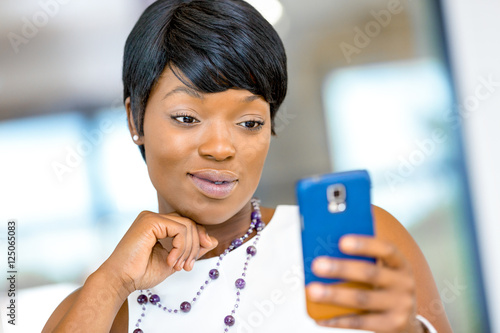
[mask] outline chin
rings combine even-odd
[[[209,198],[203,198],[197,197],[193,202],[193,198],[183,202],[192,202],[188,205],[179,205],[176,210],[179,214],[188,218],[201,225],[213,225],[220,224],[228,220],[239,212],[250,199],[246,200],[242,198],[231,197],[221,200],[217,200]]]

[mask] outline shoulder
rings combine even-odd
[[[78,288],[64,299],[61,303],[52,314],[43,328],[42,333],[48,332],[52,332],[56,328],[58,324],[63,318],[77,299],[82,288]],[[116,316],[111,329],[110,333],[115,332],[128,332],[128,301],[126,300],[120,309]]]
[[[382,239],[389,238],[387,239],[397,238],[401,236],[409,236],[408,232],[397,219],[388,212],[380,207],[372,205],[372,209],[377,237],[384,238]]]
[[[376,206],[372,206],[375,224],[376,237],[382,240],[392,243],[403,254],[410,264],[412,269],[416,285],[417,311],[420,314],[433,321],[433,325],[441,332],[452,332],[444,311],[439,315],[429,315],[430,310],[438,306],[442,307],[441,299],[429,266],[421,250],[411,235],[398,220],[386,211],[381,208]]]
[[[375,226],[376,237],[383,240],[393,243],[406,257],[412,264],[412,266],[417,265],[427,265],[426,261],[418,245],[405,227],[393,216],[385,210],[372,204],[372,208]]]

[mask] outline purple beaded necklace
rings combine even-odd
[[[262,220],[260,209],[260,201],[254,197],[251,201],[252,206],[251,221],[249,229],[242,237],[234,239],[231,244],[219,257],[215,267],[208,272],[208,277],[199,288],[196,294],[192,299],[193,302],[185,301],[181,303],[178,309],[169,308],[160,302],[160,297],[149,289],[144,293],[142,289],[137,301],[142,307],[142,313],[136,324],[136,328],[132,333],[143,333],[140,327],[146,315],[146,306],[148,302],[162,310],[166,313],[180,314],[184,314],[189,312],[202,293],[212,280],[216,280],[219,276],[219,268],[223,259],[228,253],[242,245],[245,240],[251,235],[254,230],[257,230],[257,233],[253,240],[253,244],[247,247],[246,251],[247,255],[241,276],[243,276],[235,281],[236,293],[236,302],[230,314],[224,318],[224,332],[228,332],[230,327],[235,324],[235,320],[234,316],[239,305],[240,301],[241,290],[245,288],[246,282],[245,280],[247,268],[250,260],[256,253],[256,244],[260,238],[261,232],[266,225]]]

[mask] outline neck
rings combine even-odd
[[[245,234],[250,226],[252,207],[250,201],[240,211],[228,220],[222,223],[214,225],[205,225],[208,235],[215,237],[218,241],[218,246],[203,256],[203,259],[205,259],[217,256],[223,253],[225,249],[227,249],[233,240],[242,236]],[[256,233],[254,232],[251,237]]]
[[[203,256],[202,259],[206,259],[218,256],[224,252],[229,246],[233,240],[242,236],[247,232],[251,222],[252,205],[251,205],[250,200],[241,210],[224,222],[212,225],[205,224],[204,227],[209,235],[215,237],[218,241],[218,246]],[[270,220],[274,212],[272,209],[261,208],[262,220],[267,224]],[[159,210],[160,214],[167,214],[172,212],[172,208],[165,204],[159,199]],[[169,251],[171,247],[171,242],[167,240],[161,240],[160,243]],[[254,231],[247,240],[253,237],[257,233]]]

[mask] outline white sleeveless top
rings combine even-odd
[[[307,315],[305,305],[303,266],[301,249],[299,213],[297,206],[278,206],[270,223],[263,231],[257,246],[257,254],[250,260],[245,278],[246,286],[241,291],[239,306],[235,315],[235,325],[228,329],[230,333],[321,332],[340,333],[361,331],[320,327]],[[225,332],[224,318],[231,313],[236,302],[236,292],[235,281],[240,278],[246,258],[246,248],[253,242],[250,240],[225,256],[219,268],[220,275],[218,279],[211,281],[193,305],[189,313],[169,313],[147,302],[145,316],[141,317],[143,310],[137,301],[140,291],[133,292],[128,298],[129,310],[129,332],[132,333],[137,327],[138,319],[141,318],[140,329],[145,333],[168,332],[174,333],[195,332]],[[183,271],[177,272],[152,289],[153,294],[159,295],[161,303],[169,308],[178,309],[180,304],[185,301],[192,301],[201,285],[208,279],[208,272],[216,266],[218,257],[197,261],[190,272]]]

